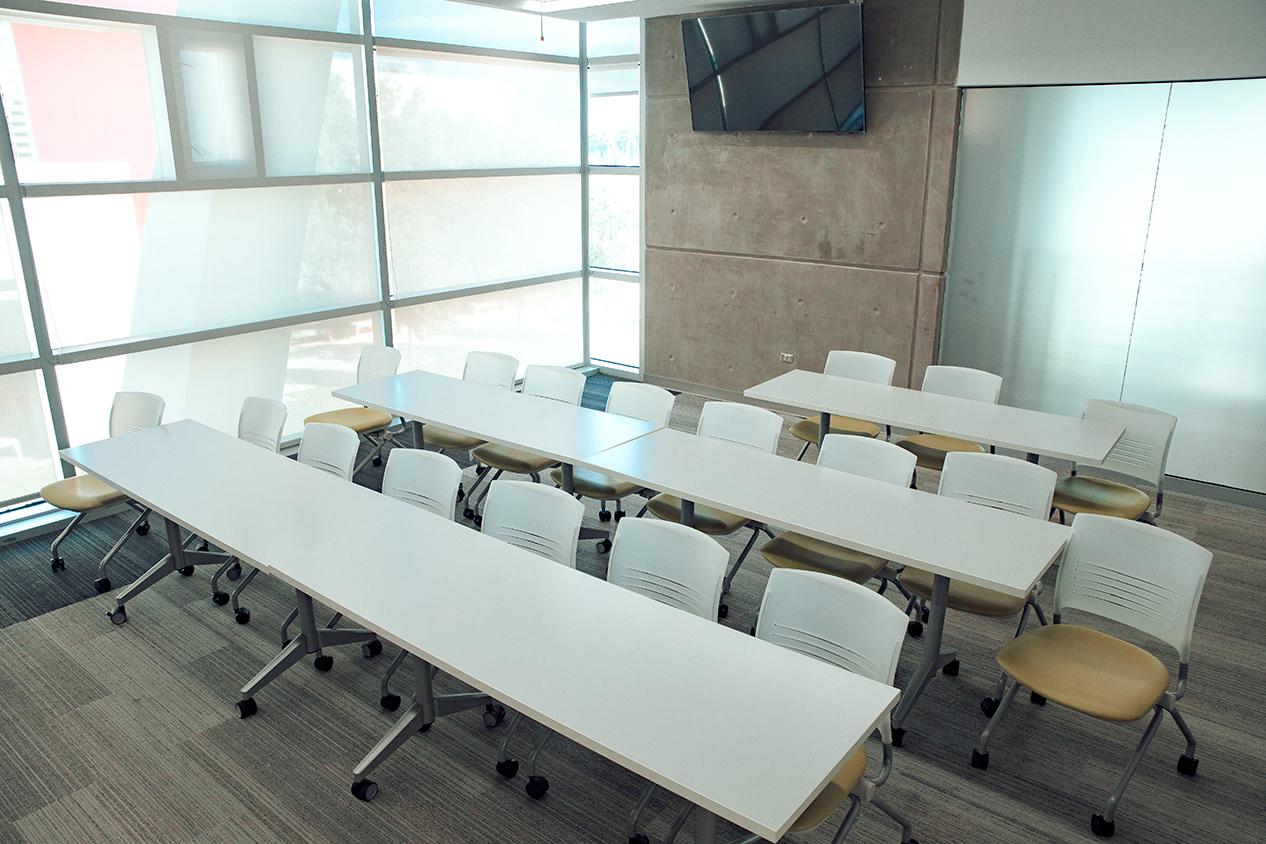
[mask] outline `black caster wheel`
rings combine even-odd
[[[607,539],[602,539],[597,542],[596,548],[599,554],[603,554],[608,553],[612,547],[612,543]]]
[[[624,518],[628,514],[623,510],[616,510],[614,514],[614,519],[618,522]]]
[[[923,623],[919,621],[910,621],[907,625],[907,634],[914,638],[918,638],[922,636],[923,632]]]
[[[473,523],[477,526],[482,526],[483,518],[480,514],[475,514],[472,519]]]
[[[205,552],[209,551],[209,543],[204,539],[199,545],[197,549],[198,551]]]
[[[240,564],[236,563],[230,567],[226,573],[226,577],[231,581],[236,581],[241,577],[242,571]]]
[[[611,512],[606,510],[602,510],[598,512],[598,517],[601,522],[610,522],[612,518]]]
[[[150,526],[146,523],[141,523],[136,527],[135,532],[138,536],[143,536],[147,535],[150,531]]]
[[[500,760],[496,763],[496,772],[505,779],[511,779],[516,776],[519,768],[519,762],[511,758]]]
[[[637,834],[630,836],[628,840],[629,844],[651,844],[649,839],[644,833],[637,833]]]
[[[942,673],[947,676],[958,676],[959,674],[960,664],[958,659],[954,659],[942,666]]]
[[[238,701],[235,705],[239,719],[245,719],[257,713],[257,705],[253,697]]]
[[[906,730],[903,728],[892,728],[892,742],[895,747],[904,747],[905,743]]]
[[[1043,696],[1035,692],[1030,692],[1030,700],[1033,705],[1043,706],[1047,703],[1047,699]]]
[[[376,639],[365,642],[362,646],[362,653],[365,659],[371,659],[382,653],[383,647],[381,641]]]
[[[482,476],[488,471],[488,467],[483,465],[476,465],[476,476]]]
[[[923,623],[927,623],[929,619],[930,613],[929,609],[926,607],[922,607],[920,614],[920,619]]]
[[[465,519],[471,520],[475,517],[475,512],[471,507],[466,507],[463,511],[463,515]]]
[[[992,718],[996,711],[999,705],[999,701],[993,698],[987,697],[980,702],[980,708],[985,715]]]
[[[103,594],[111,590],[112,585],[110,580],[107,576],[106,578],[99,578],[94,581],[94,585],[98,594]]]
[[[490,729],[494,728],[500,724],[506,718],[506,710],[502,705],[489,703],[485,705],[485,710],[483,714],[483,721],[485,726]]]
[[[321,672],[328,672],[332,667],[334,661],[332,656],[323,654],[316,657],[313,663],[315,669]]]
[[[186,566],[179,568],[178,571],[182,576],[189,577],[193,575],[195,568],[191,565],[186,565]]]
[[[971,766],[976,769],[987,770],[989,765],[989,755],[987,752],[982,754],[973,748],[971,759]]]
[[[371,461],[373,466],[377,467],[382,465],[383,461],[381,456],[375,456]]]
[[[360,779],[351,786],[351,793],[358,799],[364,802],[370,802],[378,795],[378,786],[374,781],[367,779]]]
[[[112,624],[116,625],[120,625],[124,623],[128,620],[125,606],[119,606],[107,613],[107,614]]]
[[[64,570],[65,566],[64,559],[59,556],[50,559],[50,571],[57,572]]]
[[[457,495],[457,501],[463,501],[466,497],[464,489],[459,488]]]
[[[720,619],[724,619],[728,617],[729,613],[729,606],[726,604],[720,604],[718,610],[718,616]]]
[[[239,607],[234,614],[234,619],[237,624],[244,625],[249,623],[251,616],[250,610],[244,607]]]
[[[229,594],[221,591],[213,592],[212,599],[213,603],[218,606],[225,606],[229,601]]]
[[[530,776],[525,786],[525,790],[529,797],[538,800],[544,797],[549,788],[549,784],[546,778],[538,776]]]
[[[388,694],[380,697],[380,706],[387,711],[396,711],[402,702],[400,696],[393,694]]]
[[[1112,837],[1115,831],[1114,822],[1104,820],[1101,814],[1093,814],[1091,820],[1091,827],[1092,831],[1096,836],[1103,837]]]
[[[1195,757],[1184,756],[1180,756],[1177,763],[1177,770],[1182,774],[1190,777],[1195,776],[1198,767],[1199,759]]]

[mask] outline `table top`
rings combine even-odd
[[[424,371],[411,371],[393,377],[334,390],[334,397],[382,410],[405,419],[437,424],[473,437],[537,453],[566,463],[655,431],[659,426],[645,421],[508,390],[500,387],[458,379]]]
[[[66,458],[168,517],[375,630],[379,635],[618,764],[752,832],[776,841],[897,701],[897,690],[678,610],[480,534],[469,528],[257,448],[194,422],[183,421],[64,451]],[[806,701],[821,700],[830,718],[803,718]]]
[[[1071,532],[1068,527],[826,468],[730,443],[667,428],[585,459],[578,464],[701,504],[737,513],[758,521],[873,554],[889,560],[1015,596],[1025,596],[1060,554]]]
[[[1090,464],[1100,464],[1122,434],[1124,428],[1100,422],[885,385],[795,369],[743,391],[745,397],[810,411],[837,414],[924,432],[966,439],[997,447]]]

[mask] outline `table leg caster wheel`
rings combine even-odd
[[[138,536],[143,536],[147,535],[150,531],[150,527],[147,522],[143,522],[136,527],[135,532]]]
[[[923,632],[923,623],[919,621],[910,621],[907,625],[907,634],[914,638],[918,638],[922,636]]]
[[[638,833],[629,837],[628,842],[631,844],[650,844],[650,839],[643,833]]]
[[[729,613],[729,606],[726,604],[720,604],[718,610],[718,616],[720,619],[724,619],[728,617]]]
[[[596,548],[599,554],[603,554],[608,553],[612,547],[612,543],[607,539],[602,539],[597,542]]]
[[[321,672],[328,672],[333,667],[333,656],[323,654],[316,657],[313,664],[316,669]]]
[[[98,594],[103,594],[111,590],[112,585],[110,579],[107,577],[95,579],[94,582],[94,586]]]
[[[989,765],[989,752],[981,753],[973,748],[971,759],[971,766],[976,769],[987,770]]]
[[[905,743],[906,731],[904,728],[892,728],[892,742],[895,747],[904,747]]]
[[[235,706],[239,719],[245,719],[257,713],[257,704],[253,697],[249,697],[236,703]]]
[[[64,559],[59,556],[50,559],[50,571],[57,572],[64,570],[65,566]]]
[[[1092,831],[1096,836],[1103,837],[1112,837],[1114,834],[1114,822],[1105,820],[1100,814],[1093,814],[1091,820],[1091,827]]]
[[[244,607],[239,607],[234,614],[234,619],[237,624],[244,625],[249,623],[251,616],[250,610]]]
[[[598,517],[601,522],[610,522],[612,518],[611,512],[607,510],[602,510],[598,512]]]
[[[1047,699],[1043,696],[1035,692],[1030,692],[1030,700],[1033,705],[1043,706],[1047,703]]]
[[[120,625],[128,621],[125,606],[121,605],[107,613],[108,616],[112,624],[116,625]]]
[[[463,516],[468,520],[472,520],[476,514],[473,508],[467,507],[463,509]]]
[[[960,664],[958,659],[954,659],[946,663],[942,668],[942,673],[947,676],[958,676],[959,674]]]
[[[614,519],[618,522],[624,518],[628,514],[623,510],[616,510],[614,514]]]
[[[378,786],[374,781],[367,779],[361,779],[351,785],[351,793],[358,799],[364,802],[369,802],[375,799],[378,793]]]
[[[189,577],[193,575],[195,567],[191,565],[186,565],[186,566],[179,568],[178,571],[182,576]]]
[[[380,706],[387,711],[396,711],[402,702],[400,696],[393,694],[388,694],[380,697]]]
[[[525,790],[529,797],[538,800],[544,797],[549,788],[549,784],[546,778],[539,776],[530,776],[525,786]]]
[[[229,601],[229,594],[221,591],[213,592],[212,599],[213,603],[218,606],[225,606]]]
[[[483,721],[485,726],[490,729],[494,728],[500,724],[506,716],[506,711],[503,705],[490,703],[485,705],[485,710],[483,714]]]
[[[519,768],[519,761],[510,758],[499,760],[496,764],[496,772],[505,779],[511,779],[516,776]]]
[[[365,659],[371,659],[382,653],[383,647],[381,641],[376,638],[362,644],[362,653]]]
[[[999,700],[990,697],[986,697],[980,703],[980,707],[983,713],[988,717],[992,718],[996,711],[999,705]]]
[[[239,579],[242,573],[242,571],[240,563],[236,563],[230,567],[226,573],[226,577],[231,581],[235,581]]]
[[[1179,758],[1177,764],[1177,770],[1182,774],[1191,777],[1195,776],[1199,762],[1198,758],[1184,755]]]

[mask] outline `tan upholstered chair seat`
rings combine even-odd
[[[501,445],[489,443],[474,448],[471,453],[477,461],[493,468],[520,474],[533,474],[541,472],[557,461],[532,452]]]
[[[984,616],[1006,617],[1018,614],[1022,611],[1026,602],[1025,598],[1011,596],[982,587],[951,579],[949,587],[948,606],[952,609]],[[922,570],[907,568],[900,574],[900,581],[912,593],[925,600],[930,600],[932,596],[934,575]]]
[[[885,567],[886,561],[882,558],[809,537],[786,531],[765,544],[761,550],[762,555],[775,567],[824,572],[858,583],[864,583]]]
[[[1097,630],[1068,624],[1056,624],[1031,630],[1004,646],[997,655],[998,662],[1006,673],[1022,685],[1055,702],[1091,716],[1112,721],[1133,721],[1148,713],[1164,694],[1169,682],[1169,671],[1154,655],[1134,645]]]
[[[872,437],[878,437],[883,429],[878,425],[864,420],[832,415],[829,433]],[[819,439],[820,424],[818,419],[809,418],[798,421],[791,426],[790,431],[793,436],[805,442],[818,443]]]
[[[942,470],[945,456],[948,452],[969,452],[982,453],[988,451],[985,447],[972,441],[951,437],[929,434],[920,434],[898,440],[896,444],[916,455],[918,468]]]
[[[1134,520],[1146,513],[1151,505],[1151,499],[1146,493],[1129,485],[1101,478],[1076,475],[1059,479],[1056,485],[1053,503],[1055,509],[1073,513],[1092,513]]]
[[[573,486],[574,492],[589,498],[603,500],[614,500],[639,492],[642,488],[640,484],[616,479],[601,473],[576,467],[573,471]],[[556,468],[550,471],[551,477],[555,483],[562,484],[562,468]]]
[[[466,435],[445,427],[433,424],[426,424],[423,429],[423,438],[426,445],[441,449],[452,449],[457,450],[470,449],[483,445],[485,441],[476,437]]]
[[[325,423],[339,425],[349,428],[360,434],[381,430],[387,427],[391,424],[393,417],[384,411],[362,407],[352,407],[319,413],[305,418],[304,423]]]
[[[44,486],[40,491],[41,496],[49,503],[61,509],[77,512],[84,512],[98,509],[125,500],[127,496],[93,475],[78,475],[73,477],[57,481]]]
[[[822,824],[858,785],[865,773],[867,762],[865,748],[861,747],[847,759],[839,772],[824,788],[791,825],[790,832],[800,832],[810,830]]]
[[[719,535],[731,534],[746,524],[749,520],[744,516],[696,504],[694,511],[694,527],[704,533]],[[681,500],[677,497],[665,494],[660,494],[653,497],[648,503],[648,510],[658,518],[668,521],[680,522],[681,510]]]

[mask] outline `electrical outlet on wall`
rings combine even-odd
[[[786,364],[795,364],[795,353],[790,353],[784,352],[780,354],[780,362]]]

